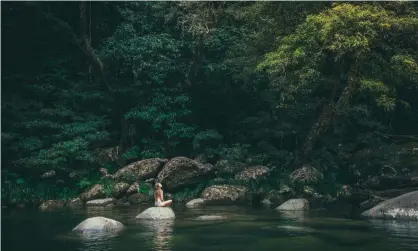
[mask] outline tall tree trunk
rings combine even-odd
[[[118,153],[123,153],[128,146],[129,136],[128,132],[129,126],[128,121],[125,120],[123,111],[118,104],[119,100],[112,90],[108,83],[104,73],[103,65],[99,57],[95,54],[93,49],[91,46],[91,30],[88,29],[87,24],[87,12],[86,14],[87,6],[87,1],[82,1],[79,6],[80,10],[81,35],[81,39],[80,46],[90,60],[90,67],[94,69],[98,78],[102,80],[109,93],[111,94],[116,104],[115,106],[117,111],[116,111],[120,120],[120,124],[119,149]],[[90,22],[91,20],[91,16],[89,16]],[[88,34],[90,31],[90,37]]]
[[[202,56],[201,51],[203,44],[203,39],[204,39],[203,35],[200,35],[198,38],[197,43],[195,47],[195,49],[193,53],[193,57],[192,64],[189,70],[187,78],[188,85],[189,87],[193,87],[196,83],[197,78],[198,76],[198,72],[201,65],[202,60]]]
[[[317,120],[313,125],[306,138],[302,147],[301,154],[301,159],[302,164],[306,162],[310,156],[318,140],[327,132],[333,121],[336,112],[347,106],[353,94],[357,91],[358,87],[358,81],[356,78],[357,73],[355,69],[350,71],[350,62],[346,59],[341,68],[341,74],[339,88],[344,87],[343,88],[339,95],[336,87],[333,92],[329,102],[323,107],[321,112]],[[297,161],[296,164],[300,164]]]

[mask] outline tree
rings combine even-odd
[[[283,38],[278,49],[266,55],[266,59],[259,65],[259,69],[265,69],[271,77],[272,85],[281,95],[281,106],[292,105],[309,100],[313,98],[320,100],[321,112],[308,133],[302,148],[302,161],[309,157],[318,139],[324,135],[335,120],[344,120],[349,118],[351,113],[356,110],[366,116],[371,113],[375,114],[382,110],[388,112],[394,111],[396,105],[406,104],[395,95],[402,88],[409,88],[416,84],[415,72],[417,68],[416,39],[414,43],[409,37],[416,37],[418,21],[415,9],[405,14],[385,9],[385,5],[365,4],[334,4],[332,8],[319,13],[308,16],[305,22],[298,27],[295,33]],[[373,101],[375,105],[368,107],[363,106],[365,100]],[[398,78],[407,71],[408,79]],[[369,130],[379,130],[374,126],[369,124]]]

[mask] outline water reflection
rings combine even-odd
[[[304,211],[280,211],[280,214],[283,218],[293,220],[303,220],[305,217],[306,212]]]
[[[418,222],[416,221],[387,220],[379,220],[370,220],[372,226],[376,229],[384,231],[388,234],[388,240],[391,241],[398,242],[401,250],[418,250]]]
[[[141,233],[148,238],[152,239],[152,250],[159,251],[172,250],[172,237],[174,225],[174,220],[144,220],[140,222],[145,228],[145,232]]]

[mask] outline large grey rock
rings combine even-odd
[[[113,198],[108,198],[104,199],[99,199],[88,201],[86,202],[86,206],[106,206],[110,204],[115,204],[116,200]]]
[[[156,181],[162,183],[163,187],[166,191],[172,191],[177,190],[184,187],[194,185],[199,183],[203,179],[207,178],[213,169],[213,166],[209,164],[203,164],[188,158],[184,157],[177,157],[172,159],[166,163],[161,171],[158,175]]]
[[[300,198],[298,199],[292,199],[288,200],[275,209],[277,210],[290,211],[296,211],[309,210],[309,203],[306,199]]]
[[[201,198],[196,198],[198,199],[193,199],[187,203],[186,202],[186,207],[189,208],[194,208],[203,206],[205,204],[205,200]]]
[[[245,164],[240,162],[235,162],[227,160],[220,160],[214,165],[215,173],[218,177],[220,175],[231,174],[235,174],[243,170],[245,166]]]
[[[129,182],[137,180],[142,180],[150,178],[154,178],[161,170],[163,166],[167,161],[166,159],[154,158],[150,159],[147,159],[135,162],[128,165],[117,171],[113,176],[116,180]]]
[[[248,198],[248,191],[245,187],[241,186],[227,185],[216,185],[205,188],[202,193],[202,197],[205,201],[205,203],[210,204],[228,204],[241,203],[245,202]]]
[[[131,186],[127,183],[123,182],[120,182],[115,184],[114,189],[112,193],[112,196],[116,198],[118,198],[122,197],[125,193],[130,187]]]
[[[264,166],[254,166],[252,167],[248,167],[243,170],[235,175],[235,179],[238,180],[245,180],[243,181],[255,180],[261,177],[268,175],[270,169]]]
[[[404,219],[407,220],[411,219],[418,220],[418,191],[413,192],[407,193],[402,195],[382,202],[376,206],[362,213],[362,217],[363,216],[374,218]]]
[[[82,201],[87,201],[97,199],[105,198],[106,196],[104,192],[104,190],[103,185],[99,184],[97,184],[92,187],[92,188],[80,195],[80,199],[84,200]]]
[[[323,174],[315,169],[313,166],[309,165],[305,165],[301,168],[297,169],[294,171],[289,175],[290,179],[294,182],[304,183],[311,184],[315,184],[322,180],[323,178]]]
[[[112,219],[107,218],[103,217],[92,217],[85,220],[76,226],[72,231],[79,233],[100,232],[116,232],[122,230],[125,226],[121,223]]]
[[[175,214],[173,210],[169,207],[152,207],[147,209],[135,217],[138,219],[155,220],[162,220],[175,219]]]
[[[140,185],[139,182],[134,182],[134,183],[130,185],[130,186],[126,192],[127,197],[128,196],[134,193],[137,193],[139,189]]]

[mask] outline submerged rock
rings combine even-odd
[[[214,215],[202,215],[204,216],[200,216],[196,217],[196,220],[211,221],[222,220],[226,220],[227,218],[226,216]]]
[[[187,203],[186,202],[186,207],[190,208],[194,208],[203,206],[205,204],[205,200],[201,198],[196,198],[198,199],[193,199]]]
[[[309,203],[306,199],[300,198],[298,199],[291,199],[285,202],[278,207],[277,206],[276,210],[291,211],[296,211],[309,210]]]
[[[251,180],[255,180],[261,177],[266,176],[269,172],[269,168],[268,168],[264,166],[252,166],[254,167],[249,167],[240,172],[235,175],[235,179],[240,180],[248,181]]]
[[[125,226],[121,223],[112,219],[107,218],[103,217],[92,217],[85,220],[76,226],[72,231],[75,232],[79,233],[94,232],[114,232],[122,230]]]
[[[128,165],[119,170],[114,174],[114,178],[117,180],[130,182],[136,180],[142,180],[155,177],[161,170],[163,166],[167,161],[166,159],[154,158],[151,159],[147,159],[135,162]]]
[[[407,193],[402,195],[382,202],[376,206],[362,213],[362,217],[363,216],[374,218],[404,219],[407,220],[411,219],[418,220],[418,191],[413,192]]]
[[[50,210],[54,210],[58,209],[63,208],[65,204],[64,201],[58,200],[48,200],[40,205],[39,208],[40,209],[44,211]]]
[[[135,217],[138,219],[156,220],[160,220],[175,219],[175,214],[173,210],[169,207],[152,207],[147,209]]]
[[[241,186],[227,185],[215,185],[206,188],[202,193],[202,196],[206,203],[211,204],[231,204],[235,203],[244,202],[248,199],[248,191],[245,187]]]
[[[108,198],[104,199],[99,199],[88,201],[86,202],[86,206],[106,206],[110,204],[115,204],[116,200],[113,198]]]
[[[166,163],[161,171],[158,175],[156,181],[162,183],[163,187],[166,191],[172,191],[177,190],[186,186],[189,186],[197,184],[203,179],[207,178],[213,169],[213,166],[209,164],[203,164],[188,158],[184,157],[177,157],[172,159]]]

